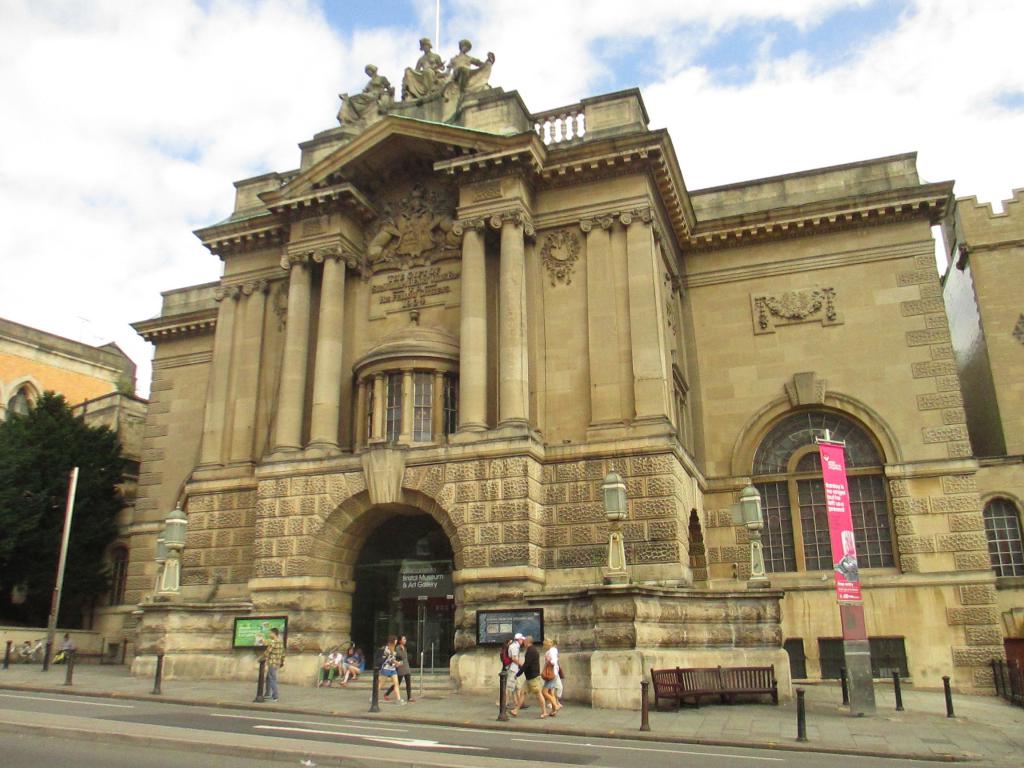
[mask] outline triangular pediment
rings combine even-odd
[[[480,157],[482,162],[504,154],[518,157],[535,166],[542,165],[547,150],[535,132],[505,136],[449,125],[388,115],[290,179],[279,189],[261,194],[260,199],[270,208],[287,207],[295,201],[305,200],[322,190],[345,187],[370,195],[392,175],[416,168],[433,170],[435,163],[458,158]]]

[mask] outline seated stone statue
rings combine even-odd
[[[420,42],[420,48],[423,54],[416,63],[415,68],[406,68],[402,85],[402,100],[412,100],[426,98],[440,92],[446,84],[444,60],[437,54],[432,51],[432,44],[429,38],[422,38]]]
[[[386,77],[379,75],[377,67],[369,63],[364,70],[370,79],[361,93],[353,96],[345,94],[339,94],[342,104],[337,117],[338,121],[343,125],[364,125],[374,121],[387,112],[393,101],[394,95],[394,89]]]
[[[457,86],[461,94],[472,93],[490,88],[488,81],[495,58],[494,54],[489,51],[486,60],[482,61],[469,55],[472,45],[469,40],[464,39],[459,42],[459,53],[450,60],[447,68],[450,73],[451,82]]]

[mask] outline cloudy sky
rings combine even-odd
[[[335,124],[338,92],[362,88],[364,64],[374,62],[394,83],[417,56],[417,39],[434,34],[434,0],[89,0],[0,0],[0,260],[0,316],[89,343],[116,342],[140,364],[140,393],[148,392],[151,350],[127,324],[159,313],[161,290],[217,279],[221,262],[202,248],[190,231],[224,218],[233,204],[233,180],[298,166],[298,143]],[[539,112],[603,92],[640,86],[654,126],[670,129],[689,189],[916,150],[925,181],[956,180],[956,193],[998,203],[1024,184],[1024,71],[1019,56],[1024,4],[1018,0],[631,0],[443,0],[439,51],[447,60],[461,36],[497,56],[491,84],[520,91],[529,109]]]

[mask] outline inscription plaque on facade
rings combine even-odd
[[[451,307],[459,305],[460,263],[452,262],[374,275],[370,281],[370,319],[380,319],[388,314],[433,306]]]

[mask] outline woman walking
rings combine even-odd
[[[397,667],[396,648],[397,638],[393,635],[388,637],[386,645],[381,650],[380,676],[377,688],[383,688],[387,685],[395,687],[396,703],[401,704],[405,703],[402,699],[400,689],[397,685]],[[386,701],[390,701],[390,694],[386,690],[382,698]]]
[[[562,707],[558,700],[557,694],[559,686],[559,673],[558,650],[553,638],[546,638],[543,645],[545,649],[544,660],[544,666],[541,676],[544,681],[543,685],[542,696],[546,712],[549,705],[550,707],[549,716],[555,716]]]

